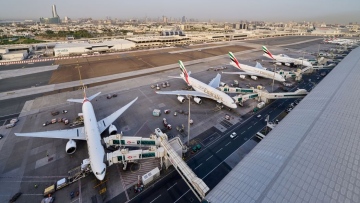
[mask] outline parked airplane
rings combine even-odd
[[[298,59],[292,58],[284,54],[274,55],[272,55],[268,49],[264,46],[262,46],[262,48],[264,52],[263,56],[274,60],[278,63],[280,63],[287,66],[302,65],[307,67],[311,67],[312,65],[309,61],[302,59]]]
[[[184,96],[191,95],[189,96],[194,96],[194,100],[197,104],[201,104],[202,100],[198,97],[202,97],[212,99],[227,106],[231,108],[237,108],[237,106],[235,102],[230,96],[223,92],[215,88],[218,88],[220,83],[221,75],[219,74],[214,78],[212,79],[208,85],[195,79],[191,77],[190,78],[191,71],[187,72],[183,63],[179,60],[180,69],[182,72],[179,77],[173,77],[176,78],[182,78],[187,84],[192,86],[192,88],[196,91],[186,91],[182,90],[174,91],[158,91],[155,93],[159,94],[178,95],[177,99],[182,103],[186,101]]]
[[[112,134],[117,131],[116,127],[112,123],[126,110],[139,98],[136,98],[132,101],[126,105],[116,111],[107,117],[99,121],[96,120],[96,118],[93,107],[90,101],[100,94],[101,92],[89,97],[86,97],[85,87],[84,90],[84,99],[68,99],[67,101],[71,102],[82,103],[82,113],[78,114],[83,116],[84,122],[84,127],[81,127],[72,129],[49,131],[42,132],[24,133],[15,133],[16,136],[37,137],[54,138],[69,139],[66,145],[66,151],[69,155],[76,151],[76,142],[73,140],[86,140],[88,148],[89,159],[85,159],[82,164],[90,164],[92,171],[98,180],[103,180],[105,176],[106,169],[106,165],[104,162],[105,152],[103,147],[101,143],[101,139],[100,134],[104,131],[109,127],[109,133]]]
[[[230,64],[242,71],[244,72],[223,72],[221,73],[228,74],[237,74],[241,76],[242,75],[250,75],[252,79],[257,80],[257,76],[263,77],[266,78],[273,79],[277,81],[284,82],[285,80],[285,78],[279,74],[271,71],[267,70],[261,66],[261,64],[257,62],[256,66],[254,67],[242,64],[240,65],[240,64],[232,52],[229,52],[229,55],[231,60]]]

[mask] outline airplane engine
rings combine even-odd
[[[247,77],[244,75],[240,75],[241,80],[242,79],[245,79]]]
[[[285,66],[289,66],[290,68],[291,64],[289,63],[284,63]]]
[[[281,66],[282,64],[283,63],[277,62],[274,64]]]
[[[66,145],[66,153],[69,154],[73,154],[76,150],[76,142],[72,140],[69,140]]]
[[[182,103],[186,102],[185,101],[185,98],[182,96],[178,96],[177,99]]]
[[[198,104],[201,104],[202,102],[202,100],[198,97],[194,97],[194,101]]]
[[[116,126],[112,124],[112,125],[109,126],[109,134],[112,135],[116,135],[117,134],[117,130]]]

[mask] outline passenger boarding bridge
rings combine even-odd
[[[162,168],[163,164],[167,168],[172,165],[180,175],[199,200],[200,202],[209,190],[209,187],[199,178],[196,175],[182,159],[182,154],[185,149],[181,141],[178,137],[168,141],[168,137],[159,128],[155,128],[155,134],[150,135],[150,138],[134,137],[128,137],[121,134],[114,135],[104,138],[107,147],[113,146],[122,148],[111,153],[107,153],[107,159],[110,166],[117,163],[122,163],[124,167],[122,168],[125,170],[128,162],[132,162],[139,159],[160,158]],[[131,150],[121,147],[149,147],[149,150]]]
[[[297,98],[301,98],[305,97],[308,93],[305,89],[299,89],[294,92],[292,92],[270,93],[265,90],[252,89],[248,89],[233,87],[219,87],[220,90],[227,93],[241,93],[233,98],[235,101],[239,103],[239,105],[243,106],[243,102],[247,101],[249,99],[256,99],[263,102],[267,103],[272,99],[280,99]],[[243,94],[245,93],[250,93],[248,94]]]

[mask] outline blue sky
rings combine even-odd
[[[153,18],[161,17],[162,15],[179,18],[185,15],[188,18],[195,18],[203,20],[209,20],[209,19],[226,21],[245,20],[286,21],[292,21],[314,20],[343,23],[351,21],[360,23],[360,0],[266,0],[231,0],[227,1],[215,0],[180,0],[175,1],[169,0],[135,0],[131,1],[113,0],[35,0],[5,0],[1,2],[0,11],[0,19],[37,19],[40,17],[51,17],[51,4],[56,4],[58,13],[61,18],[67,16],[71,18],[90,17],[97,19],[103,19],[109,15],[112,19],[119,18],[143,18],[146,16]]]

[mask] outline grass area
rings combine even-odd
[[[18,44],[26,44],[41,43],[45,41],[36,40],[34,39],[24,38],[19,38],[16,40],[9,41],[9,39],[0,39],[0,45]]]

